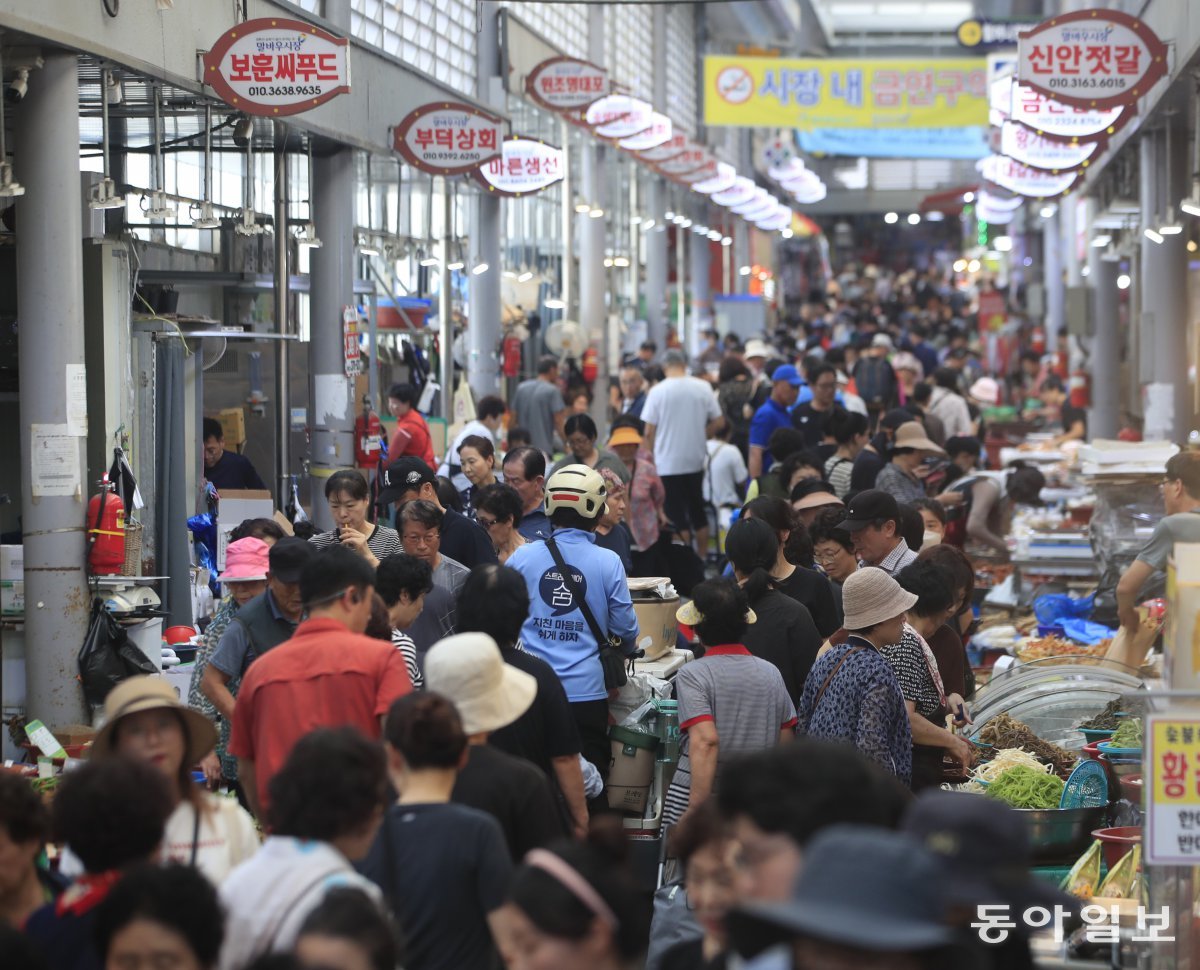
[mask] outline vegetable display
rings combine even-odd
[[[1123,719],[1117,716],[1119,712],[1123,711],[1123,699],[1119,699],[1109,702],[1101,713],[1081,723],[1080,728],[1088,730],[1114,730],[1121,725]]]
[[[1014,808],[1033,809],[1058,809],[1065,783],[1056,776],[1025,765],[1018,765],[1007,770],[987,788],[987,796],[1004,802]]]
[[[1065,776],[1069,774],[1077,760],[1076,755],[1038,737],[1029,726],[1006,713],[1002,713],[991,719],[981,731],[979,739],[1000,749],[1023,749],[1045,762],[1050,763],[1058,774]]]
[[[1003,749],[991,761],[981,765],[972,770],[971,775],[972,779],[987,784],[993,783],[1002,775],[1012,768],[1019,766],[1024,766],[1045,774],[1053,771],[1052,767],[1044,764],[1031,754],[1020,749]]]
[[[1122,721],[1110,739],[1110,743],[1113,747],[1131,749],[1143,747],[1143,733],[1142,722],[1140,718],[1131,718]]]

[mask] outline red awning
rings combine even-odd
[[[920,203],[918,211],[922,213],[933,211],[938,211],[948,214],[959,214],[965,204],[963,196],[967,193],[978,193],[980,188],[979,184],[971,184],[927,195]]]

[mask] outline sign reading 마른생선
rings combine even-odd
[[[436,102],[415,109],[396,126],[393,133],[393,147],[406,161],[426,173],[450,175],[467,173],[500,156],[504,122],[499,118],[468,105],[455,102]]]
[[[501,156],[479,167],[474,174],[477,180],[495,194],[516,197],[535,193],[561,180],[564,176],[563,150],[534,139],[516,137],[503,142]]]
[[[1088,108],[1106,108],[1133,103],[1167,73],[1167,48],[1148,26],[1138,19],[1120,11],[1103,9],[1078,11],[1048,19],[1020,36],[1017,77],[1020,81],[1062,102]]]
[[[904,128],[980,126],[988,124],[987,64],[984,58],[929,59],[925,60],[802,59],[720,56],[704,58],[704,124],[709,125],[751,127],[782,127],[802,130],[848,128]]]
[[[308,110],[350,90],[349,42],[303,21],[278,18],[259,18],[239,24],[224,33],[203,56],[204,81],[228,104],[248,114],[271,117],[291,115]]]

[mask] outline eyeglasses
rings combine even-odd
[[[476,522],[485,529],[489,529],[496,524],[498,520],[486,518],[478,514],[476,516]]]
[[[820,563],[830,563],[835,562],[839,555],[843,554],[850,555],[844,549],[839,549],[835,551],[829,551],[822,553],[815,551],[813,557],[815,562]]]
[[[440,533],[435,530],[421,535],[413,534],[404,534],[402,537],[404,543],[419,547],[430,545],[437,543],[440,537]]]

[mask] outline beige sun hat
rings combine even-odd
[[[912,449],[944,456],[947,452],[927,437],[925,430],[919,421],[905,422],[897,428],[892,445],[893,449]]]
[[[95,737],[90,754],[91,758],[104,758],[115,752],[114,739],[118,723],[126,716],[147,710],[168,709],[178,712],[186,727],[187,749],[185,753],[185,765],[194,765],[215,748],[218,737],[216,726],[207,717],[184,704],[170,683],[158,676],[146,675],[125,679],[110,691],[104,702],[104,724]]]
[[[689,601],[677,609],[676,618],[679,623],[693,627],[703,621],[703,616],[695,605],[694,601]],[[757,617],[753,609],[747,608],[743,620],[749,625],[757,622]]]
[[[909,610],[917,603],[918,597],[902,588],[894,579],[881,569],[874,567],[862,567],[847,578],[842,589],[844,617],[844,628],[848,630],[862,630],[892,619]]]
[[[533,676],[506,663],[494,639],[484,633],[464,633],[441,639],[428,651],[425,661],[425,681],[428,690],[442,694],[453,702],[460,715],[465,733],[469,736],[495,731],[514,722],[530,708],[537,694],[537,681]]]

